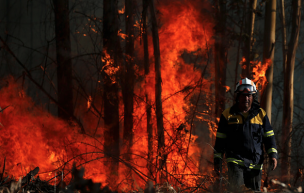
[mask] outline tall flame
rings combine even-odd
[[[212,42],[213,28],[212,19],[197,8],[202,7],[202,2],[206,7],[210,6],[207,2],[201,1],[161,1],[158,9],[161,14],[161,27],[159,30],[159,37],[161,57],[162,91],[165,137],[166,148],[162,152],[167,155],[167,171],[172,183],[178,184],[182,183],[189,186],[194,186],[199,176],[199,161],[200,149],[194,141],[198,138],[189,132],[193,126],[187,123],[188,112],[190,112],[191,106],[186,99],[191,91],[196,94],[199,90],[197,86],[201,80],[202,89],[210,93],[210,83],[207,79],[202,79],[202,71],[199,67],[195,67],[199,62],[195,61],[191,61],[191,57],[196,58],[204,54]],[[142,108],[136,108],[135,117],[140,117],[141,123],[135,130],[135,143],[133,147],[135,152],[143,152],[142,145],[147,143],[147,138],[141,137],[146,130],[146,120],[144,121],[145,110],[143,102]],[[146,78],[146,85],[144,85],[151,95],[154,96],[154,70],[152,62],[150,73]],[[150,56],[153,56],[153,48],[150,37],[149,50]],[[185,129],[180,129],[181,124],[185,124]],[[154,148],[157,149],[157,142],[154,140]],[[144,95],[143,91],[137,95]],[[190,59],[184,59],[188,55]],[[154,99],[151,104],[154,104]]]

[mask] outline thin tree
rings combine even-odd
[[[103,79],[104,85],[103,102],[104,124],[105,128],[104,135],[104,151],[106,156],[109,157],[110,163],[110,169],[111,175],[108,175],[108,181],[111,185],[117,181],[118,169],[119,164],[118,159],[120,154],[119,147],[119,110],[118,87],[118,81],[113,79],[114,74],[108,74],[103,71]],[[111,67],[117,68],[119,64],[120,53],[120,43],[118,35],[118,15],[117,0],[113,0],[109,1],[103,1],[103,49],[104,55],[108,55],[112,63],[104,60],[104,69]]]
[[[300,29],[301,13],[301,0],[292,0],[292,7],[293,8],[292,15],[292,28],[290,38],[288,45],[287,54],[287,62],[284,68],[284,90],[283,95],[284,93],[283,108],[283,125],[282,140],[283,148],[282,165],[281,169],[282,173],[282,176],[286,176],[289,181],[291,178],[290,173],[291,175],[291,166],[290,164],[291,160],[291,147],[292,139],[291,137],[293,120],[294,98],[294,74],[295,60],[298,43]],[[282,13],[285,11],[282,7]],[[285,4],[283,1],[281,5]]]
[[[133,107],[134,85],[134,18],[135,14],[134,5],[134,0],[125,0],[125,9],[126,31],[126,59],[125,66],[123,74],[124,74],[123,89],[124,112],[124,131],[123,135],[124,143],[125,148],[127,148],[127,152],[125,158],[128,162],[131,158],[131,148],[133,140]]]
[[[226,2],[228,2],[224,0],[221,0],[217,1],[217,15],[218,23],[216,31],[216,35],[217,37],[214,46],[214,51],[215,73],[215,100],[216,104],[215,111],[215,116],[219,118],[224,110],[225,110],[225,100],[226,86],[225,88],[226,83],[226,79],[227,57],[227,50],[226,33]]]
[[[234,82],[237,83],[239,78],[238,70],[239,66],[240,52],[241,45],[243,41],[242,39],[242,35],[244,32],[246,17],[246,11],[243,11],[242,14],[243,15],[238,17],[241,18],[240,23],[239,30],[240,30],[239,34],[240,34],[237,39],[238,39],[237,54],[235,66],[235,75],[234,79],[235,78]],[[244,6],[244,10],[245,10],[247,3],[247,1],[245,1]],[[236,83],[235,85],[234,83],[234,91],[235,89]],[[238,12],[240,11],[235,11]],[[239,7],[238,5],[237,7]]]
[[[58,108],[58,117],[63,119],[68,120],[73,116],[74,109],[73,104],[73,94],[72,75],[72,71],[71,48],[70,35],[69,12],[69,0],[53,0],[55,16],[55,30],[56,38],[55,36],[56,44],[57,70],[58,103],[61,108]]]
[[[166,163],[167,155],[164,151],[165,146],[164,131],[163,118],[162,105],[162,101],[161,97],[162,89],[161,82],[162,84],[161,73],[161,63],[160,52],[159,41],[158,28],[156,15],[155,10],[154,2],[155,1],[151,0],[150,5],[150,9],[152,26],[152,30],[153,44],[154,49],[155,69],[155,91],[156,113],[157,122],[158,144],[158,161],[159,161],[158,165],[158,169],[160,172],[160,181],[161,183],[164,179],[164,178],[162,170],[166,167]]]
[[[265,14],[264,36],[263,58],[263,63],[265,66],[267,61],[271,63],[269,67],[266,72],[266,76],[268,83],[265,89],[262,93],[261,98],[261,104],[262,108],[264,108],[269,118],[270,123],[271,121],[272,100],[273,82],[273,64],[274,56],[275,42],[276,10],[276,0],[268,0],[270,1],[266,1]]]
[[[249,3],[247,15],[246,28],[245,26],[246,32],[246,33],[248,36],[244,43],[244,49],[243,53],[246,60],[245,64],[245,68],[242,68],[242,75],[243,77],[247,77],[251,79],[252,77],[251,70],[252,72],[250,61],[254,60],[253,59],[252,55],[253,57],[252,50],[254,41],[253,40],[253,36],[255,20],[255,14],[257,2],[257,0],[250,0]]]
[[[146,86],[145,90],[146,106],[147,124],[148,144],[148,158],[147,162],[148,176],[152,177],[154,172],[153,169],[152,165],[153,161],[153,134],[152,113],[151,96]],[[146,78],[149,75],[150,71],[149,59],[148,44],[147,23],[147,11],[148,13],[149,0],[143,0],[142,22],[143,23],[142,34],[143,43],[144,51],[144,62],[145,74]]]

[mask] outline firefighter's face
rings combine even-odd
[[[249,109],[251,107],[253,100],[253,96],[250,94],[240,94],[239,97],[239,105],[241,106],[238,106],[242,109]]]

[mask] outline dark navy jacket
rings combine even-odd
[[[269,121],[268,117],[263,109],[257,104],[253,103],[248,115],[247,119],[245,120],[243,115],[238,111],[237,105],[232,106],[232,107],[225,110],[222,113],[217,131],[216,140],[214,148],[215,149],[214,156],[216,162],[223,158],[223,155],[226,154],[226,161],[235,163],[246,167],[252,169],[262,169],[263,157],[263,144],[270,158],[277,158],[277,149],[274,136],[274,133]]]

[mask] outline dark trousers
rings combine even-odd
[[[261,170],[253,169],[248,169],[243,166],[230,162],[228,164],[228,173],[229,189],[232,191],[240,191],[240,188],[244,183],[246,187],[251,189],[255,191],[262,191],[260,190],[261,186],[261,175],[262,171]]]

